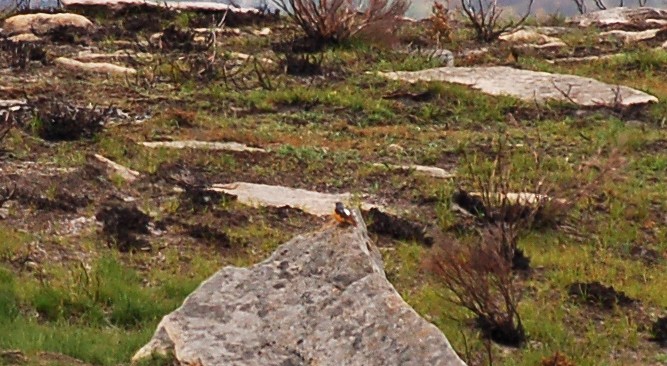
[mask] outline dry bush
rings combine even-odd
[[[503,25],[500,25],[503,10],[498,4],[498,0],[477,0],[476,2],[472,0],[461,0],[461,6],[464,14],[475,31],[477,39],[484,42],[491,42],[497,39],[502,33],[515,29],[524,23],[530,14],[534,0],[530,0],[524,15],[516,21],[512,20]]]
[[[580,14],[585,14],[588,10],[588,8],[585,0],[573,0]],[[594,5],[596,6],[597,10],[607,10],[608,8],[604,0],[593,0]],[[637,0],[637,6],[643,7],[647,5],[647,0]],[[617,7],[625,7],[625,0],[619,0]]]
[[[496,237],[489,236],[481,238],[474,243],[466,245],[454,240],[441,242],[438,247],[434,248],[428,263],[430,269],[453,295],[452,302],[469,310],[475,315],[477,327],[481,330],[484,336],[498,343],[510,346],[521,346],[526,339],[525,333],[518,310],[518,304],[521,298],[521,288],[516,282],[515,277],[512,272],[512,263],[506,257],[503,243]]]
[[[398,18],[403,16],[408,9],[410,4],[409,0],[273,0],[277,7],[286,12],[291,19],[304,31],[306,37],[317,42],[330,43],[337,43],[348,39],[369,27],[380,24],[384,26],[375,28],[389,34],[399,22]]]
[[[95,107],[79,107],[59,98],[53,97],[34,100],[28,99],[28,106],[32,113],[32,121],[26,126],[36,135],[48,141],[70,141],[85,138],[91,138],[103,128],[103,124],[113,110],[111,107],[103,109]]]
[[[505,140],[500,137],[495,151],[493,161],[480,161],[475,157],[464,155],[466,174],[469,178],[466,189],[460,186],[454,194],[452,201],[477,219],[481,225],[482,235],[497,238],[500,242],[507,259],[513,264],[513,269],[529,270],[529,260],[517,246],[518,237],[526,231],[548,227],[557,227],[567,216],[571,208],[571,201],[551,198],[553,187],[545,184],[544,177],[537,179],[521,178],[515,171],[512,165],[510,153]],[[531,148],[536,171],[542,171],[542,162],[541,153],[535,148]]]
[[[542,359],[540,365],[543,366],[575,366],[575,363],[570,360],[569,359],[566,355],[559,353],[561,352],[555,352],[551,357],[545,358]]]
[[[189,29],[183,29],[173,24],[163,30],[161,35],[154,46],[162,51],[171,51],[176,50],[188,53],[193,52],[201,52],[209,50],[215,40],[212,33],[202,34],[193,31]]]
[[[431,27],[432,35],[438,45],[444,42],[451,41],[452,26],[451,24],[449,10],[449,1],[447,0],[444,3],[436,1],[433,4],[430,18],[429,18]]]
[[[39,62],[44,65],[48,63],[47,53],[41,44],[30,42],[14,42],[7,39],[0,39],[0,61],[13,69],[26,70],[33,60]]]

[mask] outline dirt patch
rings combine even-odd
[[[651,340],[658,343],[663,346],[667,346],[667,316],[659,318],[656,322],[653,323],[651,330],[652,336]]]
[[[225,248],[227,249],[231,247],[231,241],[228,235],[223,231],[208,225],[202,224],[189,224],[185,226],[186,232],[190,237],[201,240],[216,247]]]
[[[616,291],[612,286],[607,287],[598,282],[585,283],[577,282],[572,284],[568,288],[568,294],[572,297],[580,301],[594,306],[598,306],[607,309],[612,309],[617,306],[629,306],[637,303],[637,300],[629,297],[623,292]]]
[[[118,201],[114,200],[110,200],[102,205],[95,216],[98,221],[102,222],[103,226],[102,233],[107,237],[110,242],[109,244],[115,247],[122,252],[126,252],[138,249],[142,249],[150,246],[146,239],[142,238],[141,235],[149,234],[148,226],[151,221],[150,217],[141,211],[133,204]]]
[[[78,208],[87,206],[91,201],[89,198],[75,195],[69,192],[63,187],[59,187],[58,190],[52,193],[46,193],[38,189],[22,188],[17,189],[14,196],[19,203],[26,205],[30,205],[40,210],[50,211],[57,210],[68,212],[76,212]]]
[[[640,245],[635,245],[630,248],[629,254],[631,258],[642,261],[646,264],[650,265],[654,265],[658,264],[664,260],[663,255],[658,251],[654,249],[645,247]]]
[[[433,238],[428,236],[424,226],[414,223],[409,220],[391,215],[383,212],[375,208],[371,208],[368,212],[364,212],[365,216],[365,221],[369,222],[368,226],[368,230],[377,234],[387,236],[397,240],[413,240],[428,246],[433,245]]]

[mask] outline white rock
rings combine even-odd
[[[267,36],[271,34],[272,32],[270,28],[266,27],[263,28],[259,30],[252,30],[252,34],[256,35],[257,36]]]
[[[93,23],[85,17],[77,14],[63,13],[53,14],[38,13],[34,14],[25,14],[13,16],[5,20],[3,24],[3,32],[7,35],[13,35],[31,33],[43,34],[58,27],[65,27],[79,30],[88,31],[93,28]]]
[[[15,43],[24,43],[22,42],[29,43],[37,42],[41,41],[41,38],[31,33],[22,33],[24,34],[20,34],[12,36],[8,38],[11,41]]]
[[[413,170],[423,175],[430,176],[435,178],[446,179],[450,179],[456,176],[452,173],[447,171],[441,168],[429,166],[417,165],[398,165],[379,163],[374,163],[373,166],[384,167],[394,170]]]
[[[534,101],[557,100],[574,103],[583,106],[628,106],[658,102],[656,97],[628,87],[611,85],[589,78],[566,74],[554,74],[543,72],[524,70],[503,66],[490,66],[488,67],[446,67],[410,72],[405,71],[380,73],[380,75],[393,80],[401,80],[412,83],[419,81],[440,81],[466,85],[492,95],[503,95],[512,96],[527,101]]]
[[[508,42],[530,44],[534,46],[542,46],[541,48],[563,47],[567,46],[561,39],[536,32],[531,30],[522,29],[510,33],[506,33],[499,36],[500,40]]]
[[[140,142],[141,145],[151,148],[161,148],[184,149],[188,148],[191,149],[218,150],[245,152],[266,152],[266,149],[250,147],[244,144],[233,142],[213,142],[190,140],[183,140],[181,141],[167,141],[145,142]]]
[[[641,41],[648,40],[655,38],[659,35],[664,35],[666,31],[663,29],[648,29],[650,30],[641,31],[637,32],[633,31],[613,30],[605,32],[600,33],[600,37],[613,37],[622,40],[625,44],[629,44]]]
[[[106,165],[112,171],[120,176],[124,179],[129,182],[134,182],[140,175],[140,173],[119,164],[99,154],[95,154],[94,157],[98,160]]]
[[[127,75],[136,74],[136,69],[125,67],[108,63],[90,62],[81,62],[76,60],[63,57],[59,57],[54,60],[54,63],[71,70],[78,71],[82,71],[94,73],[98,73],[118,75]]]
[[[136,52],[132,50],[119,50],[112,53],[97,53],[86,51],[80,51],[74,59],[83,62],[87,62],[105,60],[116,60],[137,59],[147,61],[153,60],[153,55],[149,54],[151,53]]]
[[[353,196],[349,193],[340,193],[336,194],[328,193],[323,193],[301,189],[279,186],[241,182],[227,184],[216,184],[211,187],[210,190],[222,192],[236,196],[239,202],[248,205],[256,207],[280,207],[287,206],[300,209],[305,212],[317,216],[326,216],[332,214],[336,202],[349,202]],[[384,207],[363,201],[360,207],[364,210],[369,210],[374,207],[386,212]]]
[[[653,28],[656,24],[660,24],[667,20],[667,10],[663,9],[648,7],[633,8],[621,7],[617,7],[604,10],[597,11],[575,16],[567,19],[567,22],[585,28],[595,26],[603,28],[610,27],[625,27],[633,29],[642,28],[642,29]]]

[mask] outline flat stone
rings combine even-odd
[[[583,62],[603,60],[617,58],[626,55],[622,53],[616,54],[611,54],[595,56],[571,57],[557,58],[549,60],[545,60],[546,62],[551,64],[566,63],[570,63]]]
[[[324,216],[331,215],[336,202],[349,202],[352,198],[352,194],[348,193],[323,193],[301,189],[288,187],[242,182],[227,184],[214,184],[209,190],[222,192],[236,196],[239,202],[248,205],[256,207],[281,207],[288,206],[293,208],[297,208],[307,213],[317,216]],[[387,210],[383,207],[367,202],[363,202],[360,207],[364,210],[369,210],[374,207],[383,211]]]
[[[429,166],[417,165],[397,165],[381,163],[374,163],[373,166],[384,167],[394,170],[413,170],[418,173],[428,176],[436,178],[445,179],[450,179],[456,176],[452,173],[447,171],[441,168]]]
[[[136,70],[132,68],[116,65],[110,63],[94,62],[83,62],[63,57],[59,57],[54,60],[54,63],[71,70],[105,74],[120,75],[127,75],[136,74]]]
[[[565,47],[567,46],[561,39],[536,32],[532,30],[521,29],[510,33],[506,33],[499,36],[499,39],[503,41],[514,43],[530,44],[532,46],[543,48],[552,48]]]
[[[607,84],[590,78],[566,74],[555,74],[544,72],[517,69],[504,66],[491,66],[487,67],[446,67],[410,72],[405,71],[380,73],[380,75],[393,80],[401,80],[412,83],[419,81],[440,81],[466,85],[492,95],[503,95],[510,96],[527,101],[534,101],[557,100],[574,103],[581,106],[627,106],[658,102],[656,97],[628,87]]]
[[[659,37],[664,38],[667,34],[667,29],[651,29],[643,31],[633,31],[613,30],[605,32],[600,33],[600,37],[611,37],[622,40],[625,44],[629,44],[642,41],[649,40]]]
[[[31,33],[21,33],[23,34],[18,34],[10,37],[8,38],[11,42],[18,43],[32,43],[41,41],[41,38]]]
[[[140,173],[117,163],[99,154],[95,154],[94,157],[99,161],[106,165],[108,169],[121,177],[128,182],[132,182],[136,180],[140,175]]]
[[[623,7],[616,7],[607,9],[583,14],[568,18],[567,23],[576,25],[580,27],[586,28],[594,26],[606,29],[612,28],[616,29],[639,30],[654,28],[658,25],[664,24],[667,19],[667,10],[658,8],[648,7],[631,8]]]
[[[213,142],[190,140],[184,140],[180,141],[167,141],[145,142],[140,142],[141,145],[151,148],[192,149],[214,150],[218,150],[242,152],[266,152],[265,149],[252,147],[236,142]]]
[[[61,27],[83,31],[90,31],[93,27],[93,23],[82,15],[66,13],[51,14],[41,13],[25,14],[13,16],[5,20],[2,27],[4,34],[9,36],[13,35],[31,33],[44,34],[51,30]]]
[[[75,60],[83,62],[94,62],[104,60],[123,60],[136,59],[144,61],[150,61],[153,59],[153,55],[149,53],[137,52],[130,50],[119,50],[112,53],[97,53],[86,51],[80,51],[74,58]]]
[[[354,210],[359,225],[346,227],[332,226],[313,233],[298,236],[280,246],[269,258],[248,268],[225,267],[203,282],[184,302],[182,306],[161,320],[152,339],[134,355],[133,362],[148,357],[154,352],[163,353],[171,351],[179,364],[207,366],[220,365],[241,365],[246,366],[291,365],[397,366],[402,365],[465,366],[440,330],[417,314],[400,296],[386,277],[380,252],[370,239],[359,211]]]

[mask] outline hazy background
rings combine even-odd
[[[535,0],[533,7],[533,13],[540,14],[547,14],[560,13],[564,15],[572,15],[578,12],[573,0]],[[412,0],[412,6],[407,15],[411,17],[420,18],[428,16],[433,0]],[[507,13],[515,12],[518,13],[524,12],[529,0],[499,0],[500,4],[508,7]],[[55,0],[33,0],[31,3],[33,7],[47,6],[54,6]],[[648,0],[647,6],[666,6],[667,0]],[[252,6],[260,0],[239,0],[235,2],[243,6]],[[619,0],[604,0],[609,8],[619,5]],[[0,0],[0,8],[3,8],[14,1],[12,0]],[[625,0],[625,6],[636,6],[638,0]],[[596,10],[593,0],[586,0],[588,5],[589,11]],[[452,6],[460,4],[460,0],[449,0]],[[224,0],[217,0],[217,2],[227,2]],[[267,0],[271,4],[271,0]],[[489,0],[481,0],[485,2]]]

